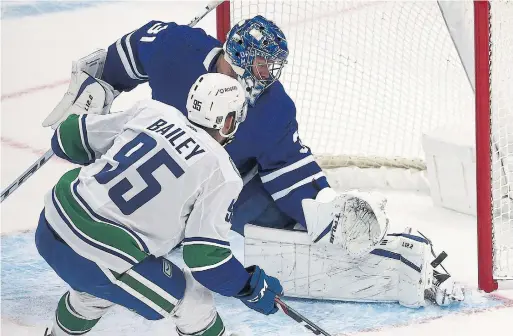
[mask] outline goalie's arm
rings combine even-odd
[[[339,245],[350,254],[356,257],[368,253],[382,238],[388,228],[388,220],[384,211],[386,203],[382,197],[363,193],[349,193],[339,194],[330,187],[325,176],[320,167],[316,162],[309,148],[302,143],[298,134],[298,127],[295,117],[295,106],[290,98],[276,102],[261,96],[263,107],[260,111],[266,119],[272,119],[273,123],[266,127],[267,133],[263,138],[267,141],[264,145],[255,144],[260,154],[257,158],[259,169],[259,174],[264,187],[269,193],[280,209],[305,227],[314,243],[325,243]]]
[[[139,110],[139,104],[126,111],[104,115],[85,114],[81,115],[72,114],[57,127],[51,140],[51,145],[52,149],[57,156],[73,163],[83,165],[88,165],[108,150],[113,144],[116,137],[123,131],[125,124],[135,116]]]
[[[98,50],[72,63],[72,73],[68,90],[61,101],[47,117],[43,122],[44,127],[50,126],[55,129],[68,115],[88,113],[103,114],[108,113],[115,97],[121,92],[131,90],[140,84],[150,80],[149,68],[153,68],[153,72],[163,71],[160,62],[171,56],[180,45],[180,43],[168,43],[175,40],[186,41],[187,29],[174,29],[178,27],[184,27],[171,22],[167,23],[159,21],[151,21],[140,28],[123,36],[108,47],[108,53],[104,50]],[[172,34],[167,39],[166,37],[172,29]],[[166,49],[162,52],[155,52],[162,49]]]
[[[54,129],[71,114],[105,114],[109,112],[114,99],[120,92],[133,90],[136,86],[149,80],[145,68],[152,58],[153,52],[161,42],[162,36],[169,26],[177,26],[173,23],[165,23],[158,21],[151,21],[138,29],[125,35],[108,47],[108,51],[98,50],[73,62],[70,84],[66,93],[59,103],[42,123],[45,127],[50,126]]]
[[[169,30],[177,26],[177,24],[172,22],[167,23],[153,20],[144,25],[138,29],[126,34],[109,46],[103,72],[101,79],[113,86],[114,89],[120,92],[126,91],[130,91],[138,85],[149,81],[148,67],[153,58],[154,52],[161,47],[165,40],[165,36]],[[174,50],[168,50],[170,45],[166,45],[166,53],[172,54]]]
[[[264,187],[276,203],[280,210],[307,228],[308,224],[305,219],[301,202],[305,199],[315,199],[319,191],[329,187],[326,177],[317,163],[309,148],[303,144],[299,136],[297,123],[295,119],[295,107],[290,97],[278,103],[268,100],[263,100],[268,97],[262,97],[262,104],[266,104],[258,112],[265,111],[273,122],[266,125],[266,135],[260,138],[267,141],[254,144],[254,150],[259,153],[257,157],[258,171]]]

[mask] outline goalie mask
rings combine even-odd
[[[257,99],[263,92],[268,87],[275,81],[279,79],[283,66],[287,63],[288,51],[287,42],[283,33],[274,23],[259,15],[251,19],[241,21],[234,26],[229,32],[225,43],[223,47],[225,60],[229,63],[237,74],[240,82],[246,90],[246,95],[249,101],[250,105],[254,105]]]
[[[245,120],[247,109],[244,90],[238,81],[228,76],[217,73],[209,73],[199,77],[190,89],[186,106],[188,119],[192,122],[206,128],[218,129],[221,136],[228,138],[232,138],[238,128],[239,124]],[[223,133],[223,128],[225,124],[225,120],[233,115],[233,120],[230,128],[227,133]]]

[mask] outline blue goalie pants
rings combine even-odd
[[[165,258],[149,256],[131,269],[121,274],[106,269],[79,255],[54,232],[45,217],[44,210],[41,214],[35,236],[36,245],[40,254],[62,280],[72,288],[61,297],[56,311],[52,336],[85,334],[90,330],[113,304],[120,305],[150,320],[157,320],[167,317],[171,318],[181,333],[185,334],[212,335],[221,335],[224,330],[224,326],[214,307],[212,295],[209,291],[194,280],[188,270],[182,270]],[[182,314],[183,310],[195,309],[195,314]]]

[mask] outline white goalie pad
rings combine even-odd
[[[430,248],[426,241],[419,237],[405,234],[387,235],[376,249],[362,258],[354,259],[345,254],[339,246],[319,244],[313,244],[307,232],[283,230],[246,225],[245,230],[245,265],[259,265],[270,275],[277,277],[282,283],[286,296],[306,298],[327,299],[362,302],[398,302],[405,306],[414,308],[425,306],[424,291],[432,286],[432,267],[428,264],[431,257]]]

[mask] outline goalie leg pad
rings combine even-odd
[[[380,248],[374,250],[370,253],[385,258],[397,259],[397,265],[398,280],[397,285],[397,300],[401,305],[412,308],[417,308],[425,305],[425,290],[432,287],[433,273],[433,268],[429,265],[431,258],[430,246],[427,240],[419,236],[408,234],[390,234],[382,242]]]
[[[286,296],[365,302],[396,302],[409,307],[419,307],[425,305],[424,291],[430,284],[433,270],[429,267],[430,249],[421,237],[410,235],[389,235],[380,243],[379,247],[360,259],[351,258],[338,246],[312,243],[308,234],[304,232],[280,230],[247,225],[245,229],[245,265],[259,264],[270,275],[278,278],[282,284]]]

